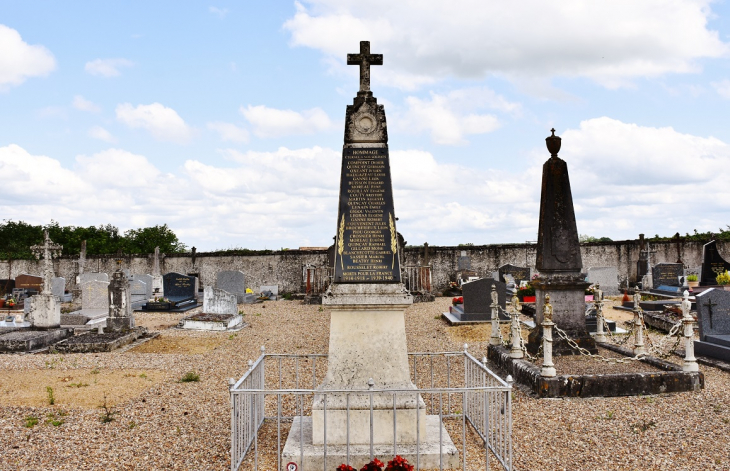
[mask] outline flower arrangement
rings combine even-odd
[[[375,458],[369,463],[362,467],[360,471],[414,471],[414,466],[408,463],[406,459],[398,455],[396,455],[393,460],[390,460],[384,470],[383,469],[384,464],[379,460]],[[356,469],[343,463],[335,469],[337,471],[357,471]]]
[[[16,305],[16,300],[12,297],[8,299],[6,303],[8,307],[12,308],[13,307]]]
[[[697,274],[689,274],[686,278],[687,281],[690,282],[694,282],[698,281],[698,277]]]
[[[716,281],[718,285],[726,285],[730,284],[730,274],[727,270],[723,273],[721,273],[716,276]]]
[[[463,304],[463,296],[457,296],[459,297],[455,297],[452,299],[452,303],[455,307],[458,304]]]
[[[540,274],[539,273],[535,273],[531,278],[532,281],[533,279],[533,281],[539,278]]]
[[[530,283],[526,286],[520,287],[517,291],[516,295],[521,300],[519,301],[523,301],[524,297],[527,296],[535,296],[535,289]]]

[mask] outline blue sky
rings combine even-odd
[[[384,54],[384,66],[373,67],[371,86],[387,113],[398,229],[410,244],[502,243],[536,240],[542,162],[549,157],[543,141],[553,126],[563,138],[561,157],[568,161],[580,234],[620,239],[718,229],[730,223],[728,106],[730,102],[730,8],[727,3],[690,0],[520,2],[518,6],[483,0],[372,2],[341,0],[246,2],[49,2],[4,0],[0,6],[0,177],[2,218],[44,224],[53,219],[65,225],[113,224],[123,229],[168,223],[184,242],[203,251],[233,247],[270,248],[329,245],[335,232],[339,170],[345,108],[358,89],[357,68],[345,66],[346,52],[358,52],[359,40],[370,40],[372,52]]]

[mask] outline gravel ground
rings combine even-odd
[[[137,313],[137,323],[162,332],[158,338],[123,352],[87,354],[0,355],[0,470],[92,470],[161,469],[218,470],[230,469],[230,406],[226,380],[244,375],[248,359],[256,359],[263,344],[270,353],[327,353],[330,314],[315,305],[302,305],[293,300],[241,306],[249,327],[232,334],[169,329],[190,312],[177,314]],[[538,400],[516,387],[513,402],[513,434],[515,469],[524,470],[730,470],[730,374],[702,365],[707,387],[700,392],[640,397]],[[451,298],[437,298],[435,303],[416,304],[406,311],[407,341],[409,352],[459,351],[465,341],[474,357],[486,356],[489,330],[486,326],[449,327],[440,317]],[[468,449],[468,469],[484,469],[482,456]],[[446,423],[455,442],[461,447],[461,424]],[[200,382],[178,382],[190,370],[200,374]],[[55,404],[49,406],[47,387],[53,388]],[[272,469],[272,464],[261,456],[260,469]],[[275,435],[275,428],[262,434],[262,442]],[[37,424],[27,428],[29,416],[39,419]],[[103,415],[114,420],[103,424]],[[607,309],[610,319],[615,311]]]

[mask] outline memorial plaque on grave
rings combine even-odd
[[[510,264],[506,264],[499,268],[498,271],[500,281],[505,281],[504,275],[509,273],[513,277],[516,285],[519,286],[521,281],[530,281],[530,269],[527,267],[523,267],[517,266]]]
[[[683,264],[671,263],[659,263],[653,267],[652,271],[653,285],[656,286],[681,286],[682,284],[679,280],[684,274],[684,269]]]
[[[700,355],[708,356],[730,362],[730,292],[717,288],[709,288],[696,296],[700,340],[695,342],[695,352]]]
[[[335,264],[335,283],[387,283],[400,282],[400,268],[398,256],[398,243],[396,230],[388,150],[387,147],[367,148],[353,148],[345,147],[343,153]]]
[[[22,274],[15,277],[15,288],[19,289],[23,289],[32,290],[40,293],[42,289],[43,281],[43,277],[26,274]]]
[[[163,287],[165,297],[174,303],[177,303],[194,299],[196,292],[196,277],[181,274],[173,272],[163,275]]]
[[[723,257],[719,254],[717,247],[716,241],[711,241],[703,246],[703,260],[700,281],[701,286],[717,285],[716,276],[730,269],[730,263],[726,262]]]
[[[81,288],[82,292],[82,310],[93,310],[97,309],[108,310],[109,306],[108,292],[109,282],[95,280],[84,283]]]

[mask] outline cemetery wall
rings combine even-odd
[[[199,275],[202,285],[214,285],[217,272],[224,270],[241,270],[246,274],[246,286],[255,289],[262,285],[278,285],[281,292],[298,292],[302,290],[303,268],[306,264],[321,266],[326,264],[327,256],[326,251],[285,250],[266,255],[226,255],[197,253],[194,262],[191,254],[176,254],[163,257],[160,263],[161,273],[174,272]],[[535,268],[536,244],[501,244],[477,246],[429,246],[429,257],[432,268],[432,281],[435,289],[442,291],[454,278],[462,251],[468,256],[471,267],[480,276],[488,276],[500,266],[508,263]],[[635,281],[640,248],[638,239],[629,241],[601,242],[581,244],[583,267],[617,267],[621,281]],[[701,265],[703,243],[688,241],[684,242],[657,242],[649,244],[654,252],[651,257],[652,264],[663,262],[677,262],[677,245],[681,259],[688,270],[697,270]],[[42,268],[39,262],[34,260],[0,261],[0,279],[12,279],[23,273],[42,275]],[[63,257],[54,261],[55,275],[65,277],[67,290],[73,288],[77,257]],[[122,267],[136,274],[152,273],[153,258],[149,256],[123,256]],[[87,257],[85,272],[110,272],[116,269],[116,255]],[[405,265],[417,265],[423,261],[423,248],[413,247],[405,249]],[[730,242],[718,242],[718,249],[725,258],[730,260]]]

